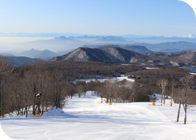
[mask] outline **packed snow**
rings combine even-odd
[[[37,118],[28,117],[28,118],[23,117],[1,118],[1,126],[5,133],[10,137],[14,139],[21,140],[93,140],[162,140],[196,140],[196,134],[195,132],[196,128],[196,106],[189,106],[188,113],[188,118],[187,125],[183,125],[183,120],[184,114],[182,109],[181,112],[180,122],[177,123],[176,120],[178,104],[174,104],[171,108],[170,103],[170,99],[167,99],[165,105],[161,105],[159,99],[156,102],[156,106],[152,106],[150,102],[124,103],[113,103],[111,106],[106,103],[100,104],[101,98],[91,94],[94,92],[89,91],[79,99],[78,96],[74,96],[73,99],[69,99],[65,100],[67,105],[62,109],[54,109],[44,114],[43,117]]]

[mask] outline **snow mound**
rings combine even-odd
[[[60,118],[76,118],[76,116],[72,115],[69,114],[65,112],[60,108],[54,108],[49,111],[45,113],[44,113],[43,117]]]
[[[65,114],[65,112],[60,108],[53,108],[53,109],[43,115],[44,116],[64,116]]]

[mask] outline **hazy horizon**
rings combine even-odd
[[[17,1],[13,0],[8,0],[6,1],[0,1],[0,52],[15,51],[28,50],[32,48],[41,50],[48,49],[55,52],[62,50],[67,50],[83,46],[81,45],[98,44],[104,43],[106,42],[99,42],[90,40],[81,40],[62,42],[53,41],[53,38],[61,36],[67,36],[65,37],[73,36],[92,35],[105,36],[109,35],[116,36],[130,35],[147,36],[161,36],[170,37],[175,36],[180,37],[192,34],[196,34],[196,21],[195,14],[190,5],[182,1],[174,0],[147,0],[99,0],[95,1],[89,0],[67,0],[65,1],[61,0],[57,1],[53,0],[37,0],[31,1],[21,0]],[[155,43],[167,41],[168,40],[138,40],[130,39],[119,43],[135,43],[139,42],[146,43]],[[112,43],[112,41],[105,43]]]
[[[130,34],[145,35],[168,36],[182,36],[190,34],[196,34],[196,20],[194,11],[187,3],[176,0],[147,0],[122,0],[101,0],[97,1],[87,0],[71,0],[64,1],[44,0],[40,1],[38,0],[30,1],[22,0],[18,1],[12,0],[0,1],[0,21],[0,32],[3,33],[62,33],[85,34],[110,35],[123,35]]]

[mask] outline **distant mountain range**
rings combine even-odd
[[[102,47],[107,47],[111,46],[115,47],[119,47],[130,50],[137,52],[141,54],[146,54],[162,52],[165,53],[173,53],[181,51],[194,50],[196,49],[196,43],[187,42],[183,41],[179,41],[181,42],[168,42],[155,44],[143,43],[127,44],[113,44],[97,45],[83,45],[83,47],[97,48]]]
[[[54,37],[61,36],[70,37],[75,38],[73,37],[80,38],[86,37],[90,38],[95,37],[100,37],[99,35],[93,34],[87,34],[65,33],[4,33],[0,32],[0,37]],[[161,38],[195,38],[196,36],[196,35],[193,34],[185,35],[181,37],[175,37],[177,36],[169,37],[162,36],[150,35],[139,35],[131,34],[127,34],[125,35],[120,35],[120,37],[131,38],[135,38],[139,39],[144,38],[158,38],[156,39]],[[112,36],[110,35],[101,35],[106,37],[108,36]]]
[[[60,56],[58,56],[50,60],[51,61],[67,60],[76,61],[90,61],[105,62],[126,63],[130,63],[139,62],[159,65],[166,66],[185,66],[195,60],[196,60],[196,50],[188,51],[184,51],[173,53],[154,53],[147,49],[143,46],[124,46],[124,48],[113,46],[115,47],[110,46],[108,47],[107,46],[103,47],[95,48],[81,47],[67,54]],[[148,55],[143,55],[133,51],[127,49],[134,49],[141,52],[146,53],[150,52],[149,53]]]
[[[196,38],[196,35],[192,34],[190,34],[182,37],[186,38]]]
[[[35,46],[38,48],[42,48],[42,46],[55,49],[56,53],[46,49],[42,51],[34,48],[27,51],[24,51],[20,53],[12,55],[11,53],[3,53],[0,55],[14,57],[9,60],[16,61],[22,61],[28,58],[28,62],[33,62],[34,58],[39,58],[43,60],[47,61],[54,58],[58,60],[59,59],[64,59],[62,56],[66,56],[65,60],[73,60],[80,61],[81,57],[83,61],[90,61],[111,62],[115,62],[126,63],[130,61],[133,62],[133,56],[135,62],[142,61],[150,60],[153,58],[160,59],[155,55],[150,55],[156,53],[164,55],[164,57],[168,56],[169,58],[171,55],[174,61],[182,60],[183,56],[180,59],[179,55],[186,55],[191,61],[194,56],[190,53],[194,50],[196,50],[196,43],[188,42],[184,41],[168,42],[152,44],[148,43],[131,43],[127,42],[125,38],[117,36],[77,36],[69,37],[61,36],[55,38],[51,40],[42,40],[23,43],[17,44],[22,46],[22,45],[30,47],[31,46]],[[190,35],[187,37],[180,37],[183,38],[189,38],[194,40],[194,35]],[[144,60],[142,56],[147,54],[153,57],[148,59],[146,55]],[[124,50],[129,50],[130,58],[128,55],[124,55],[128,52]],[[16,56],[21,56],[25,58],[16,59]],[[57,51],[60,47],[62,51]],[[138,54],[137,57],[132,54]],[[192,57],[188,57],[189,53]],[[76,52],[77,55],[72,55]],[[86,45],[80,45],[84,43]],[[30,60],[31,57],[33,60]],[[76,48],[80,47],[80,49]],[[140,58],[138,57],[140,54]],[[93,42],[95,43],[88,43]]]
[[[140,45],[144,46],[149,49],[153,51],[160,52],[175,52],[188,50],[192,50],[196,49],[196,43],[187,42],[183,41],[178,41],[180,42],[168,42],[155,44],[143,43],[137,43],[134,45]],[[131,45],[133,45],[132,43]]]
[[[71,40],[73,39],[63,36],[59,36],[61,37],[56,37],[53,39],[65,40]]]
[[[84,39],[85,40],[74,38],[61,36],[59,37],[55,37],[54,39],[44,40],[40,40],[28,42],[18,43],[14,44],[14,47],[23,48],[34,48],[36,50],[45,50],[46,48],[51,51],[56,52],[64,50],[71,50],[75,49],[84,45],[91,45],[95,43],[92,43],[93,41],[92,42],[88,40],[88,41]]]
[[[124,45],[120,47],[122,48],[136,52],[142,54],[149,54],[154,53],[154,52],[148,49],[144,46],[136,45]]]
[[[95,41],[99,42],[126,42],[126,41],[123,37],[115,36],[102,36],[104,37],[101,37]]]
[[[28,57],[14,56],[10,55],[12,54],[4,54],[4,56],[8,57],[11,63],[9,64],[13,65],[20,66],[26,63],[31,64],[35,63],[35,59],[33,58],[39,58],[45,60],[56,61],[61,60],[84,61],[91,61],[106,62],[125,63],[140,62],[144,62],[153,63],[161,65],[168,65],[183,66],[191,62],[196,59],[196,49],[194,50],[190,50],[175,52],[171,53],[171,52],[167,53],[161,52],[154,52],[148,49],[144,46],[138,45],[116,45],[108,44],[104,45],[85,45],[72,51],[73,50],[58,52],[63,54],[61,55],[48,50],[39,51],[39,50],[32,49],[28,51],[21,52],[20,55],[26,56]],[[173,48],[169,46],[182,46],[186,47],[187,44],[190,45],[190,43],[186,42],[168,42],[170,43],[152,44],[148,44],[153,46],[154,47],[161,47],[166,46],[171,48]],[[188,47],[194,49],[195,45],[196,44],[192,43],[191,44],[191,45],[193,45]]]
[[[9,48],[21,48],[19,49],[29,48],[29,49],[33,48],[37,50],[43,50],[47,49],[54,52],[73,50],[79,47],[81,47],[85,45],[99,45],[112,44],[121,46],[124,45],[139,45],[144,46],[148,49],[152,51],[171,52],[182,51],[190,49],[191,50],[196,49],[196,38],[194,38],[194,35],[190,35],[187,37],[173,37],[153,36],[141,36],[137,35],[137,36],[133,35],[119,36],[107,36],[87,35],[82,35],[84,36],[78,35],[80,36],[63,36],[55,37],[54,39],[31,41],[32,42],[27,42],[12,44],[7,44],[9,45],[4,47]],[[2,45],[0,42],[0,46],[2,46],[6,44]],[[13,51],[13,49],[10,50]]]
[[[34,58],[39,58],[44,60],[48,60],[56,56],[57,56],[59,55],[51,51],[47,50],[40,51],[38,50],[32,49],[28,51],[26,51],[19,53],[20,56],[24,56]]]

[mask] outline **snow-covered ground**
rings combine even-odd
[[[126,80],[130,82],[134,82],[135,80],[132,78],[128,78],[128,76],[124,76],[124,74],[120,74],[122,75],[119,77],[113,77],[112,80],[118,80],[119,81]],[[107,78],[105,79],[81,79],[77,81],[86,81],[84,82],[88,83],[92,81],[96,81],[96,80],[100,82],[103,82],[107,80],[111,80]]]
[[[132,78],[128,78],[128,76],[121,76],[123,77],[118,77],[115,79],[119,81],[126,80],[130,82],[134,82],[136,80]]]
[[[147,70],[154,69],[159,69],[161,68],[153,67],[146,67]]]
[[[150,102],[136,103],[114,103],[111,105],[105,104],[107,103],[100,104],[101,98],[91,95],[91,92],[87,92],[86,96],[82,96],[81,99],[74,95],[73,99],[68,99],[66,103],[67,105],[62,109],[55,109],[47,113],[41,118],[36,118],[28,117],[30,118],[21,117],[7,118],[1,119],[1,125],[5,133],[12,138],[19,140],[93,140],[161,140],[196,140],[196,106],[189,107],[188,114],[188,119],[187,126],[183,124],[183,112],[181,115],[179,123],[175,122],[177,113],[177,109],[178,105],[174,103],[173,107],[169,107],[170,101],[168,100],[166,101],[166,105],[160,105],[159,100],[156,102],[156,106],[152,106]]]

